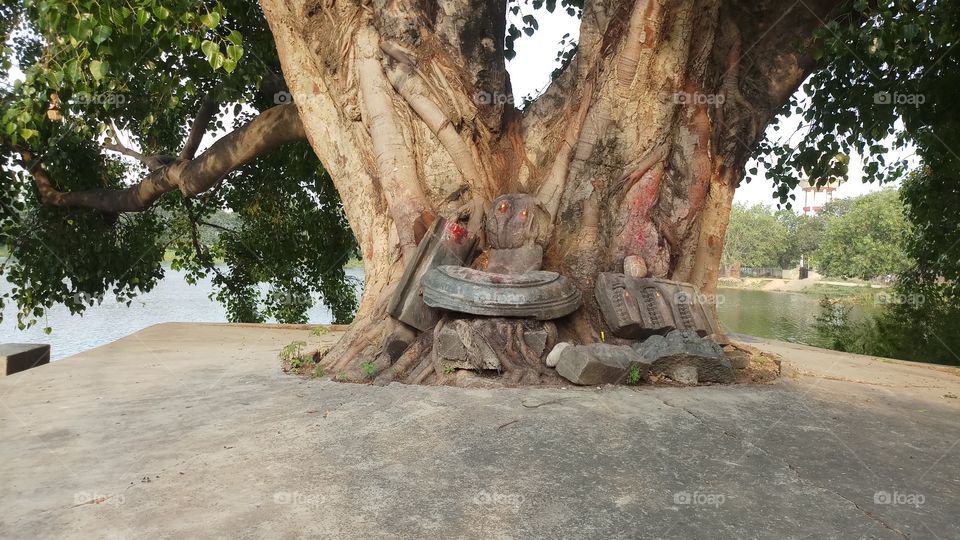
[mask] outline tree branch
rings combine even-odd
[[[438,138],[459,170],[465,181],[471,186],[476,186],[481,177],[475,161],[473,149],[462,137],[446,115],[430,96],[431,92],[415,68],[415,61],[400,48],[388,42],[383,42],[380,49],[399,63],[386,69],[388,80],[418,116]]]
[[[218,104],[213,98],[211,93],[207,93],[203,99],[202,103],[190,132],[179,155],[179,159],[193,159],[206,132],[210,121],[218,110]]]
[[[106,143],[101,146],[107,150],[119,153],[133,158],[145,165],[150,172],[175,162],[177,158],[173,156],[162,155],[154,156],[146,156],[121,144]]]
[[[26,167],[31,170],[43,203],[49,206],[90,208],[110,213],[137,212],[146,210],[164,193],[178,189],[187,198],[205,191],[216,185],[230,173],[256,158],[288,142],[305,139],[305,133],[296,108],[292,103],[268,109],[249,123],[228,134],[217,141],[197,158],[190,160],[179,159],[152,171],[140,182],[125,189],[97,190],[74,192],[61,192],[54,187],[47,171],[34,161],[33,153],[25,149],[19,151]]]

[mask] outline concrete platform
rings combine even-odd
[[[0,538],[296,538],[959,538],[960,522],[960,377],[957,370],[834,353],[774,342],[756,344],[784,355],[787,374],[778,385],[667,389],[468,390],[394,385],[383,388],[293,378],[280,373],[276,352],[294,339],[315,340],[305,330],[219,325],[157,325],[115,343],[0,380]]]

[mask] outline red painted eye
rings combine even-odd
[[[524,208],[520,213],[520,217],[521,219],[525,219],[528,217],[529,211],[527,208]]]
[[[505,213],[509,210],[509,206],[510,206],[508,202],[504,201],[503,203],[502,201],[498,207],[498,211],[501,213]]]

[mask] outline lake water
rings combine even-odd
[[[195,286],[184,282],[184,273],[167,268],[165,278],[149,293],[137,297],[129,307],[109,298],[99,305],[88,308],[83,316],[71,316],[68,310],[62,306],[56,306],[34,327],[20,332],[16,327],[15,310],[8,305],[0,329],[0,342],[41,343],[50,343],[52,359],[63,358],[115,340],[152,325],[165,322],[226,322],[226,311],[220,303],[207,297],[213,289],[210,279],[199,281]],[[327,324],[332,321],[332,314],[324,305],[315,305],[308,314],[310,323]],[[347,274],[362,283],[363,269],[346,269]],[[0,285],[0,290],[8,291],[11,285],[4,280]],[[44,333],[43,328],[48,326],[54,329],[50,335]]]
[[[200,281],[197,285],[189,285],[183,279],[183,273],[167,268],[167,277],[152,291],[136,299],[130,307],[108,299],[103,304],[89,308],[83,316],[71,316],[63,306],[54,307],[37,326],[25,331],[16,330],[14,310],[8,306],[0,330],[0,342],[51,343],[53,359],[62,358],[115,340],[151,325],[166,322],[226,322],[225,310],[219,303],[207,297],[212,289],[209,280]],[[722,326],[725,331],[811,344],[814,338],[813,325],[819,312],[818,295],[731,289],[720,289],[718,311]],[[309,313],[309,322],[320,324],[331,323],[332,315],[325,306],[317,305]],[[347,274],[361,281],[364,272],[360,269],[348,269]],[[46,335],[42,330],[46,325],[53,328],[52,334]],[[7,291],[11,284],[3,282],[0,287]]]
[[[820,312],[819,297],[811,294],[734,289],[720,289],[717,294],[718,304],[718,316],[724,331],[809,344],[813,343],[815,334],[814,326],[816,319]]]

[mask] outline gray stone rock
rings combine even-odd
[[[561,342],[554,346],[554,347],[547,356],[546,361],[546,365],[549,367],[556,367],[558,363],[562,351],[568,347],[572,346],[572,344],[567,342]]]
[[[535,353],[542,358],[546,350],[550,336],[546,328],[542,326],[538,328],[526,329],[523,334],[524,343]]]
[[[734,374],[732,366],[720,346],[708,338],[700,337],[695,331],[673,331],[665,336],[655,335],[633,346],[634,350],[651,364],[651,372],[690,380],[690,370],[682,369],[678,372],[676,368],[695,368],[697,382],[709,382],[728,383],[733,381]]]
[[[582,385],[619,384],[625,379],[632,367],[637,366],[641,369],[641,376],[646,372],[649,366],[640,355],[629,346],[619,346],[601,343],[579,346],[567,346],[560,350],[556,368],[558,374],[575,384]]]
[[[420,283],[422,276],[431,269],[443,265],[458,265],[469,264],[472,259],[478,240],[477,236],[469,233],[460,224],[447,222],[444,218],[438,218],[432,225],[418,246],[414,258],[405,269],[398,287],[388,306],[390,316],[421,331],[425,331],[434,326],[440,318],[440,313],[426,305],[423,301]]]
[[[696,385],[699,379],[698,370],[695,366],[687,364],[676,364],[665,374],[676,382],[683,384]]]
[[[713,313],[707,304],[710,299],[702,294],[691,284],[655,278],[638,278],[616,273],[604,272],[597,276],[595,290],[597,304],[612,333],[620,337],[631,339],[642,339],[654,334],[664,335],[674,330],[695,330],[701,337],[719,333]]]
[[[480,338],[474,331],[469,320],[453,320],[444,324],[434,339],[434,348],[441,366],[457,369],[486,370],[499,370],[501,366],[498,356],[484,339]]]

